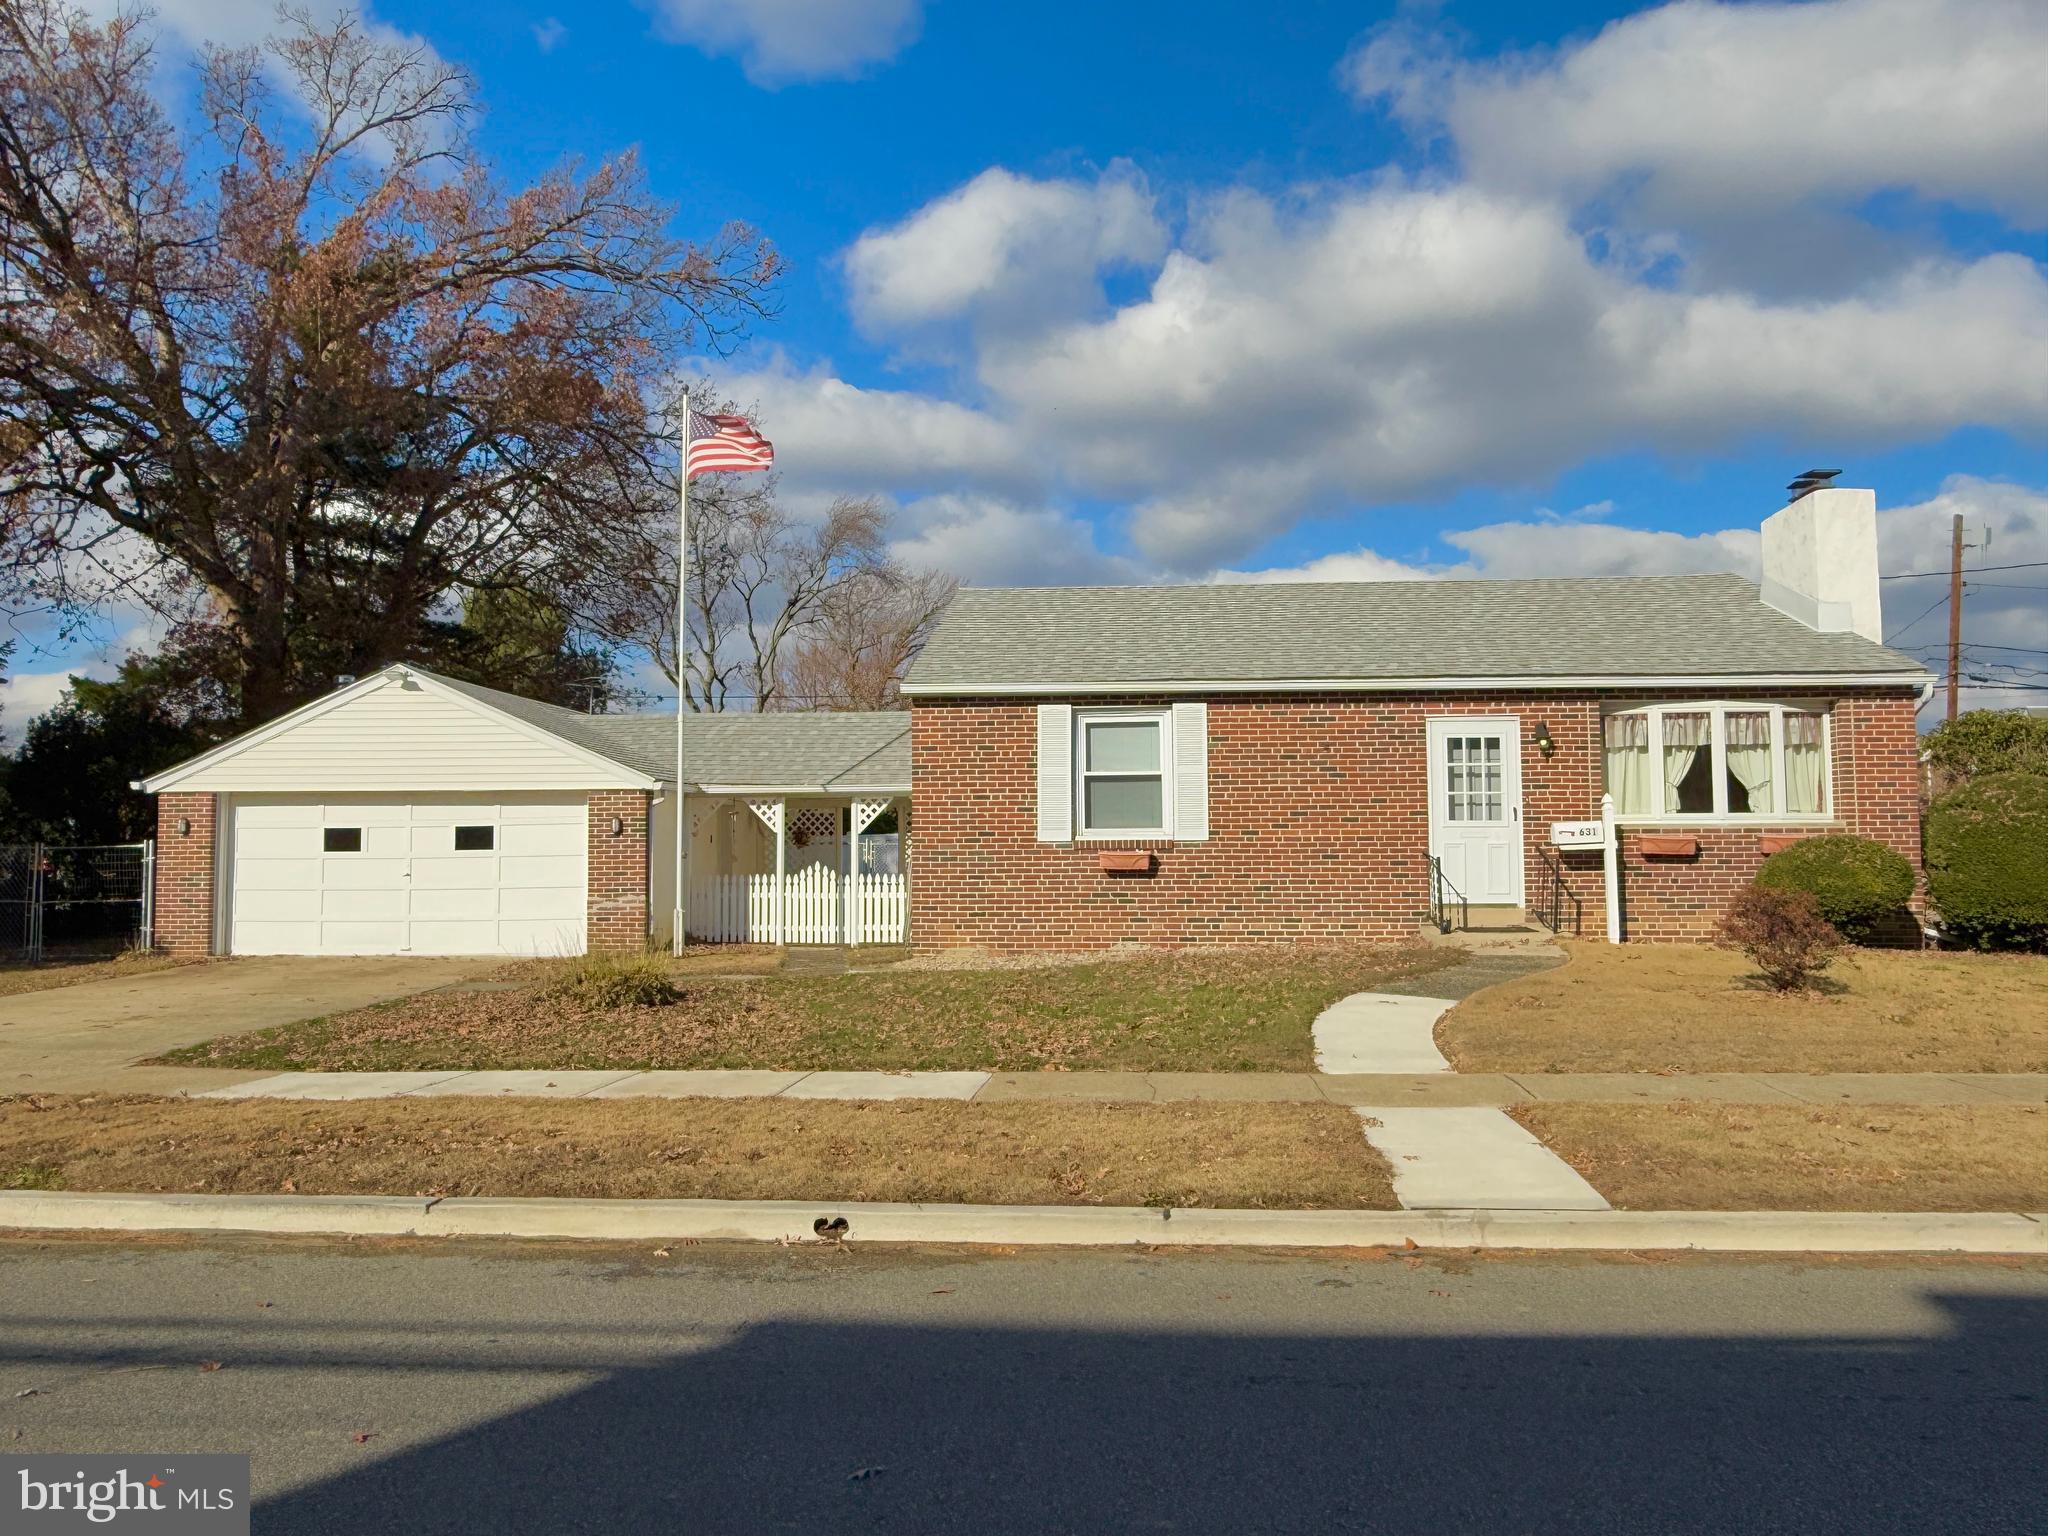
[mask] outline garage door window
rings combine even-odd
[[[323,851],[327,853],[356,853],[362,851],[362,829],[358,827],[328,827],[323,830]]]
[[[491,851],[495,844],[495,828],[490,825],[460,825],[454,828],[454,846],[457,851]]]

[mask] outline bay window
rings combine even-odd
[[[1607,714],[1603,722],[1605,785],[1619,819],[1818,819],[1829,814],[1829,725],[1826,710],[1781,704],[1716,702],[1654,705]]]

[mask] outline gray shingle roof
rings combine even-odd
[[[685,719],[684,766],[691,784],[813,789],[836,792],[864,789],[910,789],[909,715],[902,712],[694,714]],[[650,776],[672,782],[675,768],[676,718],[674,713],[591,715],[428,672],[441,683],[548,732]]]
[[[1657,677],[1923,673],[1919,661],[1851,633],[1819,633],[1760,602],[1756,586],[1734,575],[1567,579],[970,589],[960,591],[908,675],[908,690],[931,693],[1301,680],[1353,683],[1435,678]]]

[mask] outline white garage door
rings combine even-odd
[[[414,797],[387,795],[298,796],[246,794],[234,796],[230,826],[230,950],[236,954],[580,954],[585,947],[587,812],[584,794],[484,793]]]

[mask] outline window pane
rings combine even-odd
[[[1725,715],[1727,784],[1727,807],[1730,814],[1769,814],[1771,810],[1771,717],[1768,712],[1732,711]]]
[[[328,827],[323,830],[323,851],[328,853],[345,852],[360,852],[362,848],[362,829],[357,827]]]
[[[1155,721],[1089,723],[1086,728],[1087,750],[1086,769],[1095,772],[1132,772],[1157,773],[1161,768],[1159,723]]]
[[[1650,810],[1650,764],[1648,719],[1643,714],[1609,716],[1604,723],[1605,763],[1605,790],[1613,797],[1616,815],[1647,815]]]
[[[1797,814],[1819,814],[1825,812],[1826,766],[1823,745],[1822,718],[1818,713],[1787,711],[1784,716],[1785,740],[1785,810]]]
[[[1709,715],[1704,712],[1673,712],[1663,714],[1665,797],[1666,812],[1711,813],[1713,805]]]
[[[457,851],[487,851],[494,848],[494,827],[489,825],[465,825],[454,828],[454,846]]]
[[[1110,831],[1122,829],[1154,830],[1161,827],[1163,820],[1163,780],[1157,776],[1146,778],[1112,779],[1089,779],[1085,785],[1085,824],[1089,831]]]

